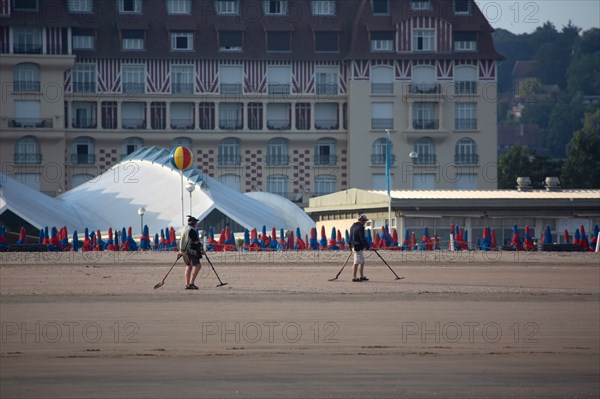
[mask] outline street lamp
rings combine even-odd
[[[138,210],[138,214],[139,214],[141,218],[141,222],[140,235],[143,235],[143,217],[146,211],[147,210],[143,207],[140,207]]]
[[[413,151],[412,150],[409,154],[409,158],[410,158],[412,163],[414,164],[418,158],[419,154],[417,152]],[[414,176],[414,169],[411,178],[411,190],[413,190]]]
[[[192,209],[192,193],[195,189],[196,185],[190,181],[190,182],[187,183],[185,189],[189,192],[190,196],[190,208],[189,213],[192,217],[193,216]]]
[[[390,145],[391,147],[390,135],[390,129],[385,129],[386,133],[386,167],[385,171],[386,179],[386,185],[388,200],[388,228],[390,228],[392,224],[391,223],[391,189],[390,178],[391,156],[391,152]]]

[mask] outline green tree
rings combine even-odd
[[[539,126],[542,130],[547,128],[549,123],[549,119],[548,117],[555,105],[555,100],[551,98],[543,100],[538,99],[534,97],[529,97],[524,100],[526,100],[524,108],[521,114],[521,123],[535,125]]]
[[[544,142],[547,155],[556,158],[565,158],[567,154],[567,146],[576,131],[582,128],[582,122],[584,115],[584,109],[582,103],[582,99],[580,95],[571,97],[565,94],[557,96],[557,101],[548,116],[548,124],[547,128],[543,133]]]
[[[531,162],[535,156],[533,152],[518,144],[514,146],[505,154],[499,157],[498,166],[498,189],[514,189],[516,185],[516,179],[521,176],[530,176]]]
[[[597,95],[600,91],[600,51],[593,54],[581,54],[572,61],[567,72],[567,88],[570,93],[575,93],[580,92],[586,95]]]
[[[600,189],[600,107],[593,113],[586,113],[583,128],[575,134],[569,146],[569,152],[567,160],[562,169],[561,178],[561,183],[565,188],[592,189]]]

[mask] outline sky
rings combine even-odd
[[[584,31],[594,27],[600,27],[600,0],[538,0],[534,1],[528,0],[475,0],[479,7],[490,23],[495,28],[502,28],[516,34],[533,32],[538,26],[542,26],[547,21],[551,21],[559,32],[571,20],[575,26],[580,27]]]

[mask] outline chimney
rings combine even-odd
[[[518,177],[517,180],[517,187],[516,187],[518,191],[530,191],[532,187],[531,186],[531,181],[529,177]]]
[[[545,186],[547,191],[561,191],[560,182],[558,177],[546,177],[545,182]]]

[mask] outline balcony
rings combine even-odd
[[[115,118],[105,117],[102,120],[102,128],[105,129],[116,129],[117,127],[117,121]]]
[[[194,92],[194,85],[191,83],[173,83],[171,89],[173,94],[193,94]]]
[[[86,129],[91,129],[96,128],[96,119],[94,118],[78,118],[72,120],[72,126],[73,128]]]
[[[42,157],[41,153],[15,153],[14,156],[14,163],[17,164],[41,164],[42,158]]]
[[[460,165],[477,165],[479,160],[478,159],[478,155],[476,154],[455,154],[455,164]]]
[[[393,94],[393,83],[372,83],[371,86],[371,93],[374,94]]]
[[[221,83],[220,86],[220,93],[223,94],[242,94],[243,90],[242,91],[243,87],[241,83]]]
[[[473,130],[477,129],[477,121],[476,117],[471,119],[456,119],[455,122],[455,129],[458,130]]]
[[[145,91],[145,84],[143,83],[123,83],[122,88],[122,92],[126,94],[143,94]]]
[[[97,89],[96,87],[96,83],[88,82],[73,82],[73,86],[72,87],[73,93],[95,93]]]
[[[418,130],[435,130],[439,128],[439,120],[435,119],[428,119],[426,120],[414,120],[413,123],[413,129]]]
[[[338,85],[334,83],[332,84],[316,84],[316,94],[319,95],[337,95],[338,93]]]
[[[337,163],[337,156],[335,155],[315,155],[314,160],[314,165],[336,165]]]
[[[219,122],[219,128],[223,130],[238,130],[242,129],[243,125],[243,121],[242,120],[238,118],[233,118],[235,119],[220,119]]]
[[[413,159],[413,165],[435,165],[437,161],[437,158],[435,154],[419,154],[418,157]]]
[[[122,125],[123,129],[145,129],[146,127],[146,123],[144,119],[142,118],[125,118],[127,119],[122,119]]]
[[[13,91],[16,92],[40,92],[40,82],[38,81],[14,81],[13,84]]]
[[[288,130],[291,128],[291,124],[289,120],[287,119],[270,119],[268,120],[267,121],[267,128],[270,130]]]
[[[454,83],[454,93],[458,95],[465,94],[476,94],[477,92],[477,82],[475,81],[457,81],[455,82]]]
[[[386,154],[374,154],[372,155],[371,156],[371,164],[374,165],[385,165],[386,163]],[[392,166],[395,162],[395,155],[391,154],[391,158],[390,158]]]
[[[269,166],[284,166],[289,164],[289,156],[287,155],[267,155],[266,160],[266,164]]]
[[[393,129],[393,118],[372,118],[371,128],[374,129],[378,130],[389,129]]]
[[[219,166],[239,166],[241,163],[241,155],[237,154],[233,154],[235,155],[219,155],[218,158],[218,162]]]
[[[414,84],[414,83],[408,85],[409,93],[412,94],[437,94],[441,93],[441,86],[438,84],[428,84],[422,83]]]
[[[315,129],[320,130],[335,130],[339,129],[339,124],[336,117],[336,119],[316,119],[315,122]]]
[[[72,154],[71,157],[71,162],[72,164],[85,165],[93,165],[95,162],[95,155],[93,154]]]
[[[170,125],[172,129],[183,130],[192,130],[195,128],[194,125],[194,120],[192,119],[171,119],[170,124]]]
[[[8,126],[14,128],[53,128],[53,120],[50,118],[15,118],[8,120]]]
[[[268,94],[289,94],[291,85],[289,84],[279,84],[269,83],[268,86]]]
[[[41,54],[42,52],[42,45],[40,44],[27,44],[15,43],[13,46],[13,53],[16,54]]]

